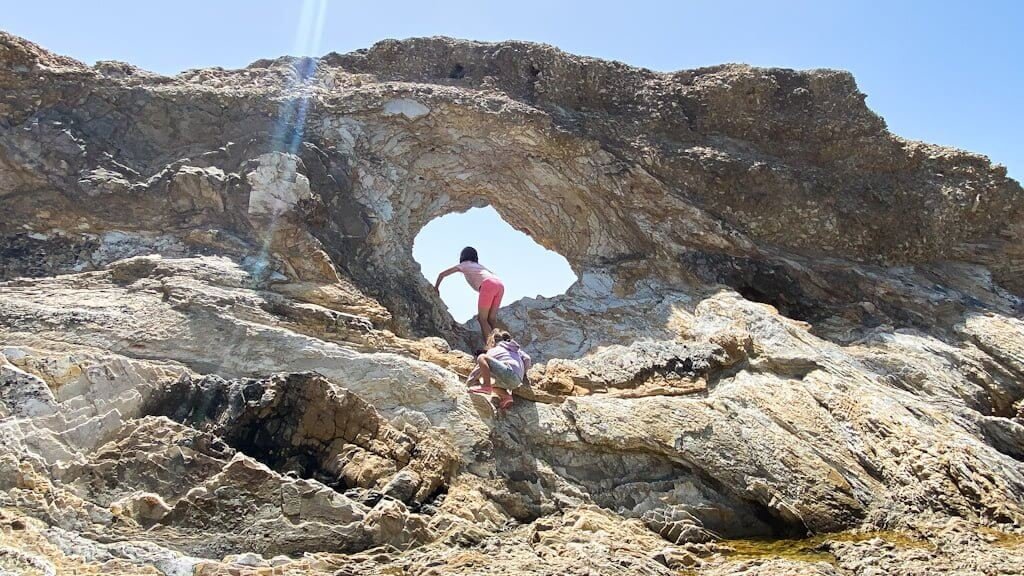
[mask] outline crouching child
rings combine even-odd
[[[476,357],[476,366],[469,377],[469,382],[478,384],[469,389],[471,393],[493,395],[498,398],[498,410],[505,410],[512,406],[513,400],[511,391],[522,385],[531,364],[531,358],[512,337],[507,331],[493,329],[488,338],[488,350]]]

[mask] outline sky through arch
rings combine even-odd
[[[464,246],[473,246],[478,250],[480,262],[498,275],[506,286],[503,306],[524,297],[554,296],[564,293],[577,279],[564,257],[539,245],[527,235],[511,227],[491,206],[483,208],[474,208],[464,213],[453,213],[435,219],[426,225],[416,237],[413,249],[413,257],[420,265],[424,276],[433,284],[439,272],[458,263],[459,255]],[[473,317],[477,310],[477,295],[459,274],[445,279],[441,288],[441,295],[455,319],[461,322]]]

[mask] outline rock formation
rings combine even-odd
[[[198,69],[165,78],[116,61],[88,66],[0,33],[0,483],[0,573],[213,574],[1002,574],[1019,573],[1024,553],[1024,191],[983,156],[898,138],[870,111],[850,74],[728,65],[663,74],[520,42],[489,44],[439,38],[385,41],[355,53],[256,62],[242,70]],[[510,411],[496,416],[487,402],[464,391],[473,331],[454,323],[411,256],[414,236],[433,217],[490,204],[514,227],[567,258],[580,280],[562,297],[512,302],[498,316],[539,361]]]

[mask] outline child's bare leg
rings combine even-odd
[[[485,343],[492,330],[493,326],[489,321],[490,308],[478,308],[478,320],[481,330],[482,338]]]
[[[480,371],[480,377],[481,383],[484,388],[492,388],[492,381],[490,368],[485,355],[482,354],[477,357],[477,361]]]
[[[498,327],[497,320],[497,307],[490,309],[487,317],[489,326],[493,329]]]

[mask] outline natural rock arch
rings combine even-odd
[[[411,328],[425,334],[447,331],[448,321],[437,310],[431,289],[416,278],[411,250],[414,239],[424,225],[436,218],[475,207],[492,206],[505,221],[546,248],[562,254],[578,276],[597,270],[608,273],[624,262],[644,261],[651,266],[671,266],[672,253],[685,243],[729,246],[728,231],[706,214],[667,193],[664,185],[639,168],[631,167],[592,141],[580,141],[558,133],[545,119],[503,115],[402,98],[403,106],[416,107],[414,117],[396,114],[383,124],[376,114],[348,116],[341,120],[325,118],[320,136],[328,148],[335,142],[351,143],[350,189],[369,223],[366,236],[370,266],[393,280],[392,288],[375,294],[398,316],[408,318]]]
[[[425,222],[447,212],[489,203],[513,226],[566,257],[593,301],[627,297],[642,289],[693,294],[722,285],[739,288],[769,279],[775,293],[758,296],[769,303],[805,302],[798,315],[812,322],[851,315],[851,328],[876,321],[925,326],[927,315],[899,313],[907,299],[876,295],[869,313],[854,312],[874,280],[848,269],[862,265],[925,264],[948,258],[990,267],[997,283],[1020,294],[1024,239],[1020,186],[981,156],[899,139],[868,109],[850,74],[825,70],[804,72],[730,65],[666,74],[566,54],[550,47],[521,43],[486,44],[435,38],[382,42],[368,51],[310,59],[265,60],[238,71],[191,71],[169,80],[120,64],[106,63],[91,69],[18,40],[9,40],[11,61],[47,69],[48,84],[11,68],[2,78],[11,93],[33,93],[33,108],[5,104],[10,124],[25,127],[7,146],[15,164],[5,172],[12,212],[47,202],[58,212],[75,210],[77,193],[132,207],[115,213],[85,205],[98,230],[130,231],[153,226],[189,240],[174,253],[276,254],[283,276],[302,283],[346,281],[383,304],[399,334],[452,336],[451,323],[427,284],[414,273],[411,243]],[[309,193],[286,220],[252,218],[250,175],[268,153],[280,154],[280,122],[296,121],[295,171],[309,181]],[[41,138],[53,142],[44,159],[31,145]],[[232,90],[193,90],[207,81]],[[281,118],[281,111],[303,109],[304,114]],[[75,227],[51,217],[49,227]],[[61,242],[97,242],[82,235]],[[68,169],[46,171],[59,159]],[[68,267],[100,265],[102,258]]]

